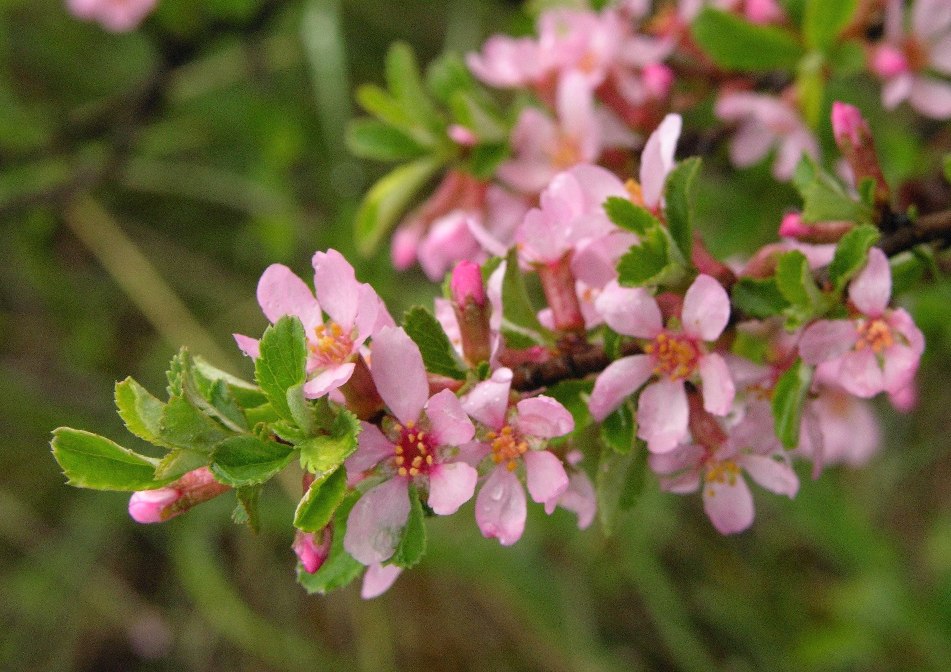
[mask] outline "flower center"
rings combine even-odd
[[[519,457],[527,451],[528,447],[527,442],[521,439],[510,425],[505,425],[498,433],[490,432],[486,437],[491,440],[492,458],[493,462],[497,464],[506,463],[506,468],[510,471],[514,471],[517,466]]]
[[[871,349],[874,353],[879,354],[891,347],[894,343],[894,338],[891,329],[884,319],[880,318],[864,321],[858,328],[858,339],[855,345],[855,351],[861,351],[867,349]]]
[[[667,376],[674,380],[683,379],[691,375],[696,368],[700,358],[700,351],[692,339],[663,332],[650,343],[644,346],[644,351],[655,358],[655,373]]]
[[[740,468],[733,460],[723,460],[712,464],[708,467],[705,479],[707,483],[712,483],[727,484],[731,486],[735,485],[737,479],[740,475]]]
[[[316,327],[314,331],[315,337],[309,344],[309,348],[321,367],[342,364],[353,353],[353,341],[351,335],[345,331],[338,323],[332,321]]]
[[[428,474],[434,462],[434,447],[430,436],[410,422],[406,426],[396,425],[395,429],[399,432],[399,438],[395,443],[394,460],[399,476],[408,476],[413,477],[419,474]]]
[[[633,179],[629,179],[625,182],[624,186],[632,203],[642,207],[646,207],[643,197],[642,187],[641,187],[640,183]]]
[[[581,162],[581,152],[576,139],[569,136],[562,136],[551,155],[551,160],[554,167],[558,169],[566,169],[572,167]]]

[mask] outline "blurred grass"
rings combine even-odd
[[[503,3],[416,0],[395,6],[365,0],[292,2],[163,0],[158,14],[137,34],[116,37],[70,19],[56,1],[0,0],[0,383],[2,448],[0,463],[0,670],[498,670],[946,670],[951,656],[951,507],[947,368],[951,363],[950,284],[934,284],[909,303],[929,339],[919,410],[907,418],[881,408],[887,427],[886,449],[868,468],[855,472],[833,470],[814,483],[806,477],[795,502],[757,494],[757,524],[746,535],[723,539],[710,528],[697,501],[659,493],[653,485],[614,537],[575,529],[572,517],[559,510],[549,519],[533,508],[524,540],[508,550],[478,535],[470,505],[450,520],[432,520],[428,557],[378,601],[362,602],[354,587],[329,597],[308,597],[295,584],[289,522],[294,502],[276,485],[263,494],[263,530],[256,536],[231,524],[229,496],[161,526],[137,527],[126,517],[126,496],[78,491],[65,486],[47,447],[50,428],[65,424],[96,429],[130,445],[111,408],[112,382],[131,374],[153,389],[164,387],[163,368],[191,318],[208,342],[192,341],[196,349],[247,375],[249,364],[235,359],[230,332],[258,333],[265,323],[253,298],[257,277],[267,264],[280,260],[305,274],[313,250],[334,245],[354,259],[348,227],[361,191],[384,169],[346,157],[340,142],[355,82],[379,81],[385,48],[395,39],[409,40],[425,62],[445,46],[471,49],[492,29],[524,23]],[[789,191],[772,192],[766,167],[759,167],[726,182],[706,168],[703,216],[715,225],[711,248],[732,254],[770,237]],[[417,273],[396,279],[383,254],[362,262],[357,275],[374,283],[396,314],[433,294]],[[78,195],[102,209],[114,231],[76,236],[68,206]],[[889,174],[903,177],[921,168],[908,158],[906,136],[889,134]],[[191,317],[163,327],[148,302],[174,296]],[[145,276],[135,254],[122,251],[118,230],[156,272]],[[728,204],[738,199],[752,219],[737,222]],[[157,76],[163,78],[162,95],[144,95]],[[126,277],[145,283],[140,296],[123,285]],[[774,211],[752,207],[772,198]]]

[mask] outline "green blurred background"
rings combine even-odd
[[[863,470],[832,469],[815,482],[802,470],[802,490],[793,503],[757,492],[757,520],[751,532],[725,539],[710,527],[698,500],[659,493],[654,482],[618,531],[607,539],[596,526],[580,534],[565,511],[547,518],[533,506],[526,536],[512,549],[480,537],[469,506],[454,518],[430,520],[429,554],[381,599],[363,603],[355,586],[327,597],[309,596],[295,584],[290,521],[300,483],[273,484],[262,496],[263,526],[258,536],[230,522],[230,495],[160,526],[136,526],[126,515],[127,496],[66,487],[47,446],[51,429],[63,425],[93,429],[129,446],[140,447],[122,429],[112,407],[112,383],[130,374],[155,392],[164,388],[164,365],[182,343],[235,373],[251,376],[229,334],[260,332],[265,324],[253,297],[257,278],[269,262],[284,261],[306,277],[312,251],[333,245],[351,256],[350,221],[363,191],[386,169],[348,157],[343,140],[355,83],[380,80],[386,47],[396,39],[411,43],[424,63],[444,49],[472,50],[492,31],[530,26],[514,2],[457,0],[373,1],[161,0],[157,13],[136,33],[116,36],[70,18],[57,0],[0,0],[0,543],[0,670],[113,670],[946,670],[951,668],[951,393],[945,376],[951,361],[950,285],[936,281],[905,299],[928,336],[919,409],[907,418],[879,405],[887,436],[882,452]],[[703,209],[718,253],[745,251],[772,234],[782,208],[795,203],[789,189],[774,189],[765,166],[730,179],[705,167]],[[357,262],[359,278],[373,282],[396,314],[435,293],[417,272],[396,277],[383,254]],[[935,168],[915,160],[913,135],[892,129],[886,141],[890,176],[904,178]],[[877,90],[860,82],[844,96],[873,101]],[[708,164],[723,163],[722,147]]]

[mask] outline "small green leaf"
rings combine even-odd
[[[943,174],[946,181],[951,185],[951,153],[944,155],[942,160]]]
[[[199,355],[191,355],[191,371],[196,382],[203,392],[209,389],[211,384],[221,382],[225,384],[233,399],[244,408],[250,408],[258,406],[266,402],[266,397],[256,385],[216,368]]]
[[[694,182],[701,165],[701,159],[696,156],[679,163],[667,177],[665,189],[665,214],[671,236],[676,243],[685,259],[689,260],[691,256],[693,237],[693,204]]]
[[[161,419],[165,404],[152,395],[133,378],[129,377],[115,385],[115,403],[119,414],[129,431],[136,436],[155,445],[163,445],[160,435],[161,431]]]
[[[804,202],[802,216],[804,223],[811,223],[833,221],[850,221],[858,223],[872,223],[872,212],[869,206],[855,199],[845,191],[836,179],[817,166],[811,159],[804,158],[797,167],[794,184],[800,192]]]
[[[633,507],[643,489],[647,464],[647,450],[640,444],[625,453],[620,453],[603,445],[595,481],[596,495],[599,519],[606,535],[610,535],[614,530],[620,513]]]
[[[517,249],[514,247],[509,250],[506,261],[506,267],[502,283],[502,304],[503,308],[502,325],[504,331],[509,334],[518,334],[525,340],[521,342],[530,345],[542,345],[554,341],[551,333],[538,321],[536,312],[530,301],[524,278],[519,268]],[[526,347],[528,346],[509,342],[514,347]],[[507,342],[510,336],[506,336]]]
[[[260,342],[260,354],[255,363],[255,374],[257,382],[273,407],[283,419],[294,421],[293,416],[288,405],[287,392],[289,388],[303,383],[306,379],[307,344],[303,325],[296,316],[284,316],[273,325],[267,328]]]
[[[432,313],[422,306],[415,306],[404,314],[402,325],[406,332],[419,348],[427,371],[436,374],[464,381],[466,377],[466,367],[459,357],[439,322]]]
[[[407,44],[400,41],[391,45],[386,57],[385,68],[385,74],[388,88],[411,118],[429,127],[438,122],[438,118],[422,82],[419,66],[412,48]]]
[[[635,440],[637,427],[632,410],[629,404],[625,403],[606,417],[602,423],[600,429],[601,437],[604,443],[620,454],[630,452]]]
[[[803,25],[803,30],[807,46],[815,49],[826,50],[834,45],[839,34],[849,23],[854,15],[858,0],[807,0]]]
[[[345,497],[347,488],[346,479],[346,469],[338,468],[333,471],[325,473],[315,479],[299,503],[295,512],[294,527],[306,532],[319,532],[330,522],[336,509]]]
[[[357,88],[355,97],[362,108],[390,126],[401,129],[405,131],[413,127],[415,122],[409,114],[391,94],[378,86],[371,84],[364,84]]]
[[[347,126],[346,143],[349,150],[356,156],[381,161],[403,161],[416,158],[427,153],[427,149],[399,129],[374,119],[364,118],[351,121]]]
[[[471,149],[467,162],[468,169],[477,179],[488,180],[494,176],[499,166],[510,157],[511,150],[508,144],[503,142],[496,143],[482,143]]]
[[[815,305],[819,294],[819,290],[812,275],[807,258],[803,253],[795,250],[786,253],[781,256],[777,264],[775,279],[778,290],[787,301],[795,306],[808,307]]]
[[[233,487],[241,487],[263,483],[281,471],[294,457],[293,447],[274,441],[263,441],[250,435],[233,437],[220,443],[214,452],[211,470],[218,480]]]
[[[631,247],[618,261],[617,267],[619,283],[624,286],[635,286],[676,284],[684,279],[686,272],[682,258],[667,229],[663,227],[658,227],[640,236],[640,244]]]
[[[235,508],[232,513],[232,520],[237,524],[247,524],[254,533],[259,532],[260,528],[259,502],[262,485],[252,485],[235,489],[237,503]]]
[[[833,259],[828,268],[829,278],[837,291],[842,291],[846,285],[864,266],[867,260],[869,249],[880,239],[880,233],[876,227],[869,225],[862,225],[852,229],[841,238],[837,245]]]
[[[303,389],[304,383],[300,383],[287,389],[286,397],[289,411],[294,422],[304,434],[309,435],[315,434],[318,429],[315,410],[310,401],[305,398]]]
[[[611,196],[605,202],[603,207],[609,219],[618,226],[634,233],[640,237],[655,229],[661,227],[661,223],[654,215],[644,208],[633,203],[629,200],[621,197]]]
[[[427,535],[422,508],[416,486],[411,484],[409,488],[410,503],[411,505],[409,517],[400,542],[391,560],[392,563],[404,568],[410,568],[416,565],[422,558],[425,552]]]
[[[691,32],[698,45],[720,66],[727,69],[749,71],[792,70],[803,55],[803,50],[794,35],[783,29],[772,26],[751,24],[734,14],[707,7],[702,10],[691,25]]]
[[[347,496],[338,507],[333,517],[333,530],[330,550],[327,558],[318,571],[312,574],[306,572],[298,562],[297,577],[299,583],[311,594],[316,593],[322,594],[346,586],[362,573],[365,567],[347,553],[343,545],[349,514],[354,504],[359,498],[359,494],[354,492]]]
[[[475,88],[475,81],[461,57],[456,52],[444,52],[427,66],[425,80],[426,88],[440,104],[448,106],[450,101],[455,94]]]
[[[166,454],[159,462],[155,470],[155,479],[176,479],[189,472],[209,464],[211,460],[210,454],[184,449],[174,449]]]
[[[778,380],[773,392],[772,407],[775,424],[776,435],[787,449],[795,448],[799,442],[799,438],[803,405],[811,385],[813,369],[798,359]]]
[[[804,57],[797,68],[795,84],[796,88],[798,105],[808,126],[815,128],[819,125],[822,115],[827,77],[825,59],[821,53],[813,52]]]
[[[164,444],[209,454],[219,442],[234,434],[197,409],[183,397],[172,397],[165,406],[160,423],[160,437]]]
[[[68,484],[78,487],[112,491],[134,491],[158,488],[168,483],[172,479],[156,480],[154,473],[158,460],[137,454],[101,436],[89,432],[63,427],[54,430],[51,443],[53,454],[68,479]]]
[[[354,414],[342,408],[335,419],[329,435],[319,436],[310,438],[299,444],[301,467],[307,471],[319,476],[337,469],[356,449],[358,445],[358,436],[361,430],[360,422]]]
[[[399,166],[375,183],[367,193],[356,215],[354,223],[354,234],[356,243],[360,252],[366,256],[371,255],[382,239],[403,212],[411,200],[422,187],[435,173],[443,163],[442,158],[424,157],[410,163]]]
[[[788,307],[789,303],[777,287],[775,278],[760,279],[741,277],[734,284],[731,290],[733,304],[745,315],[753,318],[762,319],[779,314]]]

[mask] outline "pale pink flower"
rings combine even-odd
[[[602,420],[655,375],[657,380],[649,384],[639,396],[637,416],[639,437],[647,441],[649,450],[659,453],[672,450],[688,436],[688,397],[683,383],[690,381],[699,383],[706,411],[722,417],[729,412],[735,393],[735,388],[725,361],[718,353],[708,352],[705,342],[716,341],[728,323],[730,311],[729,298],[722,286],[710,276],[700,274],[685,294],[679,327],[664,327],[660,308],[652,295],[644,288],[626,288],[614,283],[608,285],[595,303],[608,325],[618,333],[646,340],[643,354],[620,358],[609,365],[597,378],[589,402],[590,411],[596,420]]]
[[[819,374],[858,397],[869,398],[883,391],[894,394],[911,384],[924,348],[924,337],[905,310],[887,308],[891,293],[891,274],[887,258],[879,248],[871,248],[866,266],[850,283],[848,293],[850,301],[857,313],[853,319],[816,321],[804,331],[799,346],[801,357],[808,365],[820,365]]]
[[[304,281],[283,264],[274,264],[266,269],[258,284],[257,299],[266,317],[273,324],[286,314],[298,317],[304,326],[308,345],[307,371],[310,379],[304,384],[304,394],[309,398],[318,398],[344,385],[351,377],[360,348],[369,337],[382,327],[394,324],[381,300],[371,286],[357,281],[352,267],[338,251],[316,252],[314,259],[316,298]],[[242,352],[255,359],[259,356],[259,342],[255,339],[235,333],[236,341]],[[324,322],[323,312],[330,318]]]
[[[503,35],[495,35],[488,39],[479,53],[469,53],[466,57],[466,63],[475,76],[488,85],[498,88],[520,88],[529,86],[541,80],[545,76],[546,65],[540,57],[540,49],[538,43],[532,38],[515,38]]]
[[[345,462],[350,481],[373,469],[385,479],[365,492],[351,510],[343,546],[355,559],[368,566],[383,562],[391,557],[399,542],[410,511],[409,486],[411,482],[428,494],[427,504],[437,515],[450,515],[472,497],[478,475],[473,467],[456,459],[458,446],[468,443],[473,438],[474,428],[456,396],[450,390],[444,390],[430,397],[425,367],[419,349],[402,328],[386,327],[377,333],[370,347],[373,380],[395,421],[384,421],[383,428],[364,422],[359,437],[358,450]]]
[[[586,529],[592,523],[597,510],[596,496],[593,483],[584,470],[577,466],[583,458],[583,454],[577,450],[573,450],[566,455],[565,460],[569,467],[567,471],[569,478],[568,488],[557,498],[557,506],[573,512],[577,515],[579,529]],[[547,503],[546,512],[550,513]]]
[[[870,67],[883,80],[882,101],[886,108],[892,109],[905,100],[920,113],[936,119],[951,118],[951,81],[926,74],[930,71],[951,76],[951,5],[945,0],[918,0],[913,3],[911,11],[911,30],[906,34],[902,31],[903,3],[899,0],[890,0],[886,7],[886,24],[885,42],[873,49]]]
[[[825,466],[844,464],[851,467],[864,466],[881,447],[881,429],[869,402],[855,397],[838,387],[830,385],[820,385],[815,397],[805,403],[800,444],[796,452],[811,459],[820,469]]]
[[[734,534],[747,529],[754,520],[754,505],[753,498],[742,472],[746,472],[758,484],[774,493],[794,497],[798,490],[799,480],[789,462],[789,458],[775,437],[771,410],[768,401],[758,400],[747,405],[744,415],[726,429],[728,438],[722,445],[713,449],[692,443],[681,446],[668,453],[650,455],[649,462],[653,471],[662,475],[661,488],[681,495],[694,492],[702,487],[704,508],[715,528],[723,534]]]
[[[757,163],[767,155],[772,148],[776,148],[776,159],[773,165],[773,174],[778,180],[787,181],[792,178],[797,164],[804,155],[817,159],[819,155],[819,146],[815,137],[804,123],[800,115],[790,103],[783,99],[767,95],[747,92],[723,94],[716,103],[715,110],[718,117],[726,121],[739,123],[738,129],[730,144],[730,159],[737,167],[746,167]]]
[[[533,501],[544,504],[547,513],[551,512],[569,487],[569,478],[560,459],[544,447],[548,440],[570,433],[574,428],[573,417],[558,401],[544,395],[523,399],[512,407],[510,401],[512,370],[500,367],[490,379],[477,384],[461,401],[466,412],[489,430],[484,441],[471,444],[468,448],[470,460],[477,464],[490,455],[495,465],[482,486],[476,500],[476,519],[482,534],[488,538],[497,538],[503,546],[514,544],[523,534],[526,515],[526,500],[523,487],[516,472],[520,464],[524,463],[526,484]]]
[[[79,19],[98,22],[106,29],[112,32],[125,32],[130,31],[137,27],[148,14],[154,10],[158,0],[67,0],[67,6],[70,12]]]

